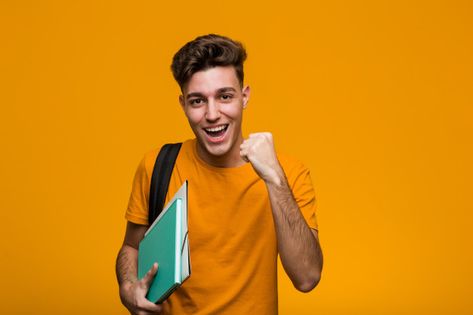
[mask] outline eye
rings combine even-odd
[[[221,99],[227,101],[232,99],[233,97],[233,95],[231,94],[222,94],[221,97]]]
[[[192,99],[188,102],[192,105],[199,105],[203,103],[203,99],[197,98],[196,99]]]

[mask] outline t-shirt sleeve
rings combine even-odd
[[[141,160],[136,170],[133,180],[131,192],[125,216],[127,220],[135,224],[148,225],[148,208],[150,184],[152,168],[150,170],[150,153],[148,153]]]
[[[310,172],[308,168],[301,164],[297,164],[292,171],[292,183],[290,182],[294,197],[301,211],[303,216],[307,223],[310,228],[318,230],[318,225],[316,215],[316,198],[314,189],[311,178]]]

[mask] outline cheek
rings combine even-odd
[[[197,124],[204,118],[205,114],[205,110],[202,108],[191,108],[186,111],[186,115],[189,122],[194,125]]]
[[[221,107],[221,112],[225,114],[226,116],[231,118],[234,119],[238,119],[241,117],[242,113],[242,105],[240,104],[226,104]]]

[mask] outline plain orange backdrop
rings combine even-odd
[[[310,294],[297,293],[281,269],[279,280],[280,314],[430,314],[472,314],[472,216],[473,10],[472,1],[171,1],[0,1],[0,23],[1,251],[0,314],[127,314],[119,301],[114,271],[115,258],[122,241],[125,225],[124,215],[136,166],[145,152],[164,142],[181,141],[193,136],[178,103],[179,92],[169,68],[173,53],[186,42],[201,34],[218,33],[240,40],[247,46],[246,81],[253,90],[244,119],[244,132],[272,131],[278,149],[296,155],[310,167],[318,198],[318,218],[325,261],[322,282]]]

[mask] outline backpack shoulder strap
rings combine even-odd
[[[171,144],[165,144],[161,149],[157,157],[154,167],[150,186],[149,203],[148,224],[151,225],[161,212],[164,206],[165,199],[167,192],[174,165],[181,147],[182,143],[175,143]]]

